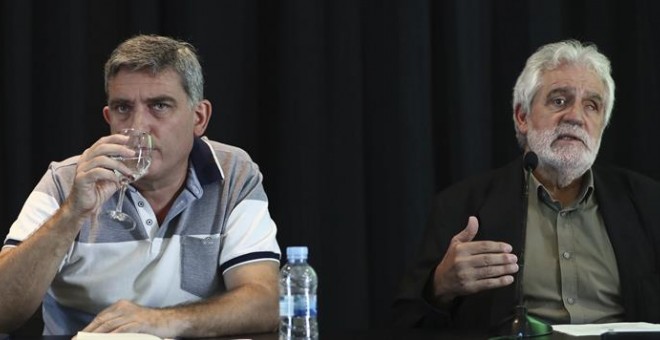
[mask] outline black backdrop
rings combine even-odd
[[[64,1],[2,0],[0,11],[0,91],[1,179],[0,232],[3,236],[50,160],[58,160],[80,152],[107,131],[100,113],[105,100],[101,66],[115,45],[136,33],[158,33],[191,41],[201,53],[206,79],[206,95],[215,105],[208,136],[246,149],[261,166],[281,247],[301,243],[310,246],[311,261],[320,275],[319,309],[322,329],[355,329],[386,326],[396,283],[415,252],[434,192],[457,180],[507,162],[518,154],[511,121],[511,88],[528,55],[541,44],[570,37],[594,42],[611,58],[618,89],[613,119],[605,135],[599,160],[625,166],[660,179],[660,158],[656,155],[658,123],[660,12],[656,1],[558,0],[537,1],[482,0],[420,1],[407,0],[195,1],[73,0]]]

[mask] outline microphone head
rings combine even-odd
[[[534,171],[538,164],[538,157],[535,152],[531,151],[529,151],[524,155],[523,164],[525,169],[529,171]]]

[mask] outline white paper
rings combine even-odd
[[[164,340],[159,337],[154,335],[143,333],[100,333],[82,332],[78,332],[74,339],[77,340]]]
[[[633,323],[617,323],[595,324],[584,324],[580,325],[574,324],[556,325],[552,325],[553,331],[575,336],[594,336],[601,335],[608,332],[646,332],[655,331],[660,332],[660,324],[654,324],[642,322],[635,322]]]

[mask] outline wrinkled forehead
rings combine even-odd
[[[176,98],[180,102],[187,101],[187,95],[180,81],[179,75],[173,71],[165,71],[154,75],[150,72],[146,71],[135,71],[123,70],[116,74],[109,82],[107,97],[108,102],[119,100],[135,100],[147,98],[166,97]]]
[[[569,95],[577,95],[594,98],[599,98],[603,102],[607,97],[607,84],[594,70],[586,66],[578,64],[563,64],[553,69],[549,69],[541,72],[539,81],[535,92],[533,98],[537,97],[541,92],[544,96],[550,93],[559,93]]]
[[[157,72],[150,68],[144,68],[136,69],[127,67],[121,69],[111,77],[108,80],[108,86],[109,88],[120,83],[132,82],[139,83],[152,83],[165,84],[171,87],[178,88],[185,92],[184,85],[182,81],[182,77],[174,70],[170,68],[162,69]]]

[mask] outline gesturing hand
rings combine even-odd
[[[480,291],[506,286],[514,281],[513,274],[518,271],[517,258],[512,252],[512,246],[506,243],[491,241],[472,241],[476,235],[479,227],[478,219],[470,215],[466,228],[453,237],[447,250],[442,260],[437,266],[434,272],[433,283],[433,290],[435,298],[441,302],[449,302],[458,296],[476,293]]]

